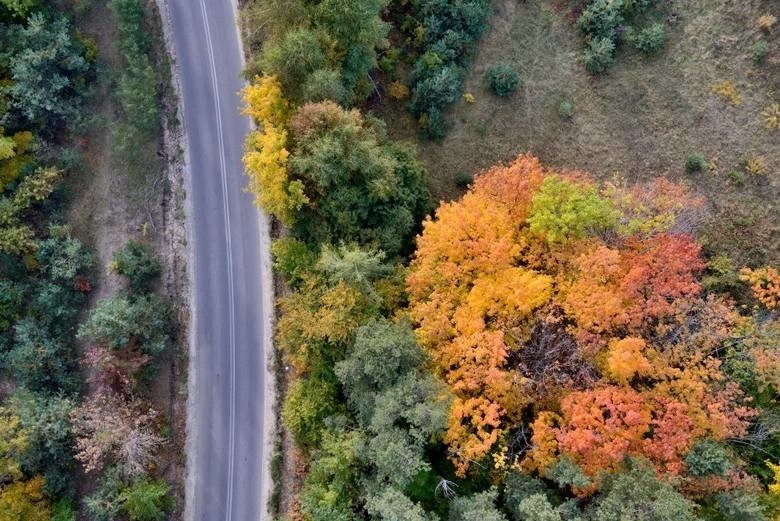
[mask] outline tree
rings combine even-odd
[[[13,411],[4,407],[0,407],[0,480],[4,482],[21,478],[22,476],[20,461],[23,454],[28,446],[28,441],[29,433],[24,429],[19,417],[13,414]]]
[[[124,297],[112,297],[99,301],[92,313],[79,327],[78,337],[104,341],[113,349],[120,349],[137,346],[146,354],[153,356],[163,352],[169,339],[170,317],[170,306],[162,298],[154,294],[150,294],[131,299]]]
[[[289,103],[283,96],[279,80],[274,76],[255,77],[254,82],[243,89],[241,95],[244,102],[242,113],[252,117],[261,124],[262,130],[253,131],[248,134],[246,140],[246,150],[243,160],[249,180],[249,189],[255,196],[255,203],[287,224],[292,224],[297,212],[307,201],[301,182],[289,180],[287,165],[288,159],[286,122],[289,115]]]
[[[777,270],[771,267],[765,267],[757,269],[743,268],[740,272],[740,280],[744,281],[750,284],[751,289],[757,300],[769,310],[774,310],[780,303],[780,275]]]
[[[159,274],[161,269],[159,260],[155,258],[151,249],[148,245],[132,240],[113,253],[113,260],[110,266],[110,270],[127,278],[130,284],[130,288],[133,293],[145,292],[149,291],[151,284]]]
[[[81,118],[81,103],[85,88],[85,79],[90,70],[90,65],[84,57],[83,46],[72,36],[68,19],[60,15],[51,20],[39,11],[30,15],[26,27],[17,27],[12,38],[14,50],[10,56],[10,71],[13,82],[2,90],[9,96],[7,119],[12,119],[28,128],[51,134],[64,123],[71,125]]]
[[[517,509],[517,515],[516,519],[519,521],[561,521],[561,516],[553,507],[545,495],[537,493],[527,497],[520,502]]]
[[[27,481],[18,481],[4,486],[0,491],[0,519],[7,521],[50,521],[51,507],[48,500],[43,492],[43,486],[44,482],[42,476],[37,476]]]
[[[13,193],[9,196],[0,198],[0,251],[15,255],[34,252],[36,248],[33,229],[22,221],[23,214],[35,203],[46,199],[52,192],[56,183],[61,178],[61,172],[54,169],[39,169],[24,178]]]
[[[265,75],[278,78],[284,91],[291,99],[298,100],[302,99],[303,89],[308,77],[326,65],[326,58],[321,47],[321,43],[324,39],[324,34],[305,27],[298,27],[285,33],[277,40],[264,45],[258,63]]]
[[[19,391],[9,400],[9,405],[19,417],[22,425],[28,434],[28,444],[19,461],[27,475],[42,475],[44,479],[44,489],[50,497],[67,496],[73,492],[72,471],[74,466],[73,454],[74,438],[70,418],[74,405],[73,400],[61,396],[33,393],[26,391]]]
[[[627,467],[624,471],[607,476],[602,486],[602,491],[589,509],[589,519],[596,521],[621,521],[627,519],[639,521],[665,521],[673,519],[683,521],[696,521],[700,519],[694,515],[694,504],[675,491],[671,485],[658,479],[653,469],[637,460],[630,460]]]
[[[351,351],[345,360],[336,363],[335,372],[341,383],[348,401],[363,422],[368,423],[374,411],[376,396],[395,384],[400,376],[420,365],[424,359],[424,354],[415,341],[413,333],[409,325],[404,323],[396,324],[384,319],[369,322],[357,329]]]
[[[19,131],[10,136],[3,136],[0,131],[0,192],[3,192],[8,184],[16,181],[19,177],[29,174],[30,170],[34,168],[35,161],[31,153],[35,149],[36,143],[32,132],[28,131]]]
[[[70,345],[63,339],[50,337],[40,322],[31,317],[27,317],[17,322],[14,328],[14,342],[13,347],[4,357],[7,371],[21,384],[34,391],[56,391],[60,390],[73,391],[77,383],[73,373],[75,366],[75,353]]]
[[[490,521],[506,521],[506,517],[495,506],[495,502],[497,498],[497,489],[490,489],[490,490],[472,495],[455,498],[450,505],[449,521],[471,521],[475,520]]]
[[[289,166],[292,178],[302,186],[306,201],[301,207],[294,228],[295,235],[311,243],[327,243],[352,242],[377,248],[392,256],[401,252],[414,230],[415,223],[426,212],[429,202],[429,193],[426,186],[424,166],[415,158],[415,150],[407,145],[388,141],[379,120],[362,116],[357,110],[345,111],[330,101],[303,106],[290,121],[290,128],[296,145],[289,160]]]
[[[150,481],[147,477],[136,481],[123,490],[119,495],[122,510],[131,521],[162,521],[166,516],[166,512],[172,507],[172,500],[170,496],[170,485],[163,481]]]
[[[592,186],[571,181],[553,175],[545,178],[539,190],[533,197],[532,207],[528,221],[531,231],[543,235],[549,243],[563,242],[584,237],[587,234],[611,228],[615,225],[616,215],[608,200],[601,198]]]
[[[316,446],[320,441],[325,419],[342,411],[337,399],[337,389],[335,383],[320,377],[304,377],[297,378],[288,391],[283,404],[282,413],[282,420],[285,426],[292,434],[298,444],[304,446]]]
[[[89,403],[82,404],[70,414],[76,439],[76,452],[75,459],[82,463],[86,472],[90,472],[101,469],[109,462],[119,464],[126,475],[133,477],[144,475],[155,451],[162,442],[156,431],[154,423],[158,416],[157,412],[137,402],[126,403],[119,397],[109,393],[103,393]]]
[[[714,440],[704,439],[697,442],[692,448],[685,458],[685,463],[688,473],[694,476],[700,477],[712,475],[726,476],[731,468],[731,464],[727,453],[723,447]]]
[[[437,519],[434,515],[426,513],[420,505],[415,503],[397,489],[384,487],[379,490],[367,494],[366,509],[373,518],[379,521],[434,521]]]
[[[368,73],[376,66],[376,49],[387,45],[386,37],[390,27],[380,16],[385,4],[384,0],[350,0],[345,2],[337,0],[322,0],[315,8],[313,17],[318,26],[322,28],[334,42],[336,55],[340,57],[341,76],[347,95],[345,101],[350,104],[364,99],[371,93],[374,86]]]
[[[358,521],[358,517],[353,511],[358,490],[358,479],[360,468],[359,449],[366,440],[359,431],[345,432],[325,431],[323,436],[321,449],[312,455],[309,473],[306,477],[299,496],[303,512],[313,521]]]

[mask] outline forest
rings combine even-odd
[[[89,176],[86,156],[93,147],[87,136],[102,124],[94,115],[100,87],[111,83],[118,108],[114,138],[116,158],[155,149],[160,130],[158,83],[152,64],[146,5],[138,0],[111,0],[105,12],[118,31],[119,58],[127,65],[120,75],[108,68],[96,40],[80,29],[92,5],[29,0],[0,1],[0,382],[0,518],[4,521],[73,521],[77,519],[149,521],[166,519],[172,503],[170,487],[154,464],[167,438],[167,419],[150,404],[150,382],[156,377],[160,355],[170,349],[175,328],[171,302],[156,289],[161,265],[150,242],[140,234],[115,250],[109,266],[100,266],[89,241],[78,238],[70,221],[75,187]],[[95,284],[104,269],[121,280],[119,291],[109,297],[93,299]],[[129,176],[133,165],[116,162],[118,173]]]
[[[257,205],[275,217],[274,268],[280,283],[275,337],[281,421],[273,464],[274,491],[270,507],[278,520],[335,521],[447,521],[771,520],[780,515],[780,421],[777,404],[780,387],[780,277],[776,264],[777,226],[756,218],[746,225],[756,243],[736,243],[722,229],[714,180],[720,166],[693,150],[647,175],[588,169],[543,158],[551,153],[545,146],[528,147],[505,124],[491,137],[511,151],[491,158],[486,127],[465,139],[474,105],[496,104],[489,117],[521,127],[542,107],[521,107],[518,119],[508,109],[532,94],[522,70],[508,62],[484,62],[486,55],[513,45],[508,37],[488,49],[479,43],[509,18],[540,9],[550,26],[567,33],[578,52],[567,70],[590,81],[586,89],[606,89],[626,71],[653,69],[678,41],[679,18],[702,16],[717,3],[700,1],[688,12],[665,0],[593,0],[508,2],[423,0],[280,1],[247,1],[240,17],[248,58],[242,111],[258,124],[246,141],[244,164]],[[758,154],[728,174],[730,189],[742,203],[766,195],[764,210],[776,218],[778,151],[772,107],[750,128]],[[740,8],[761,13],[749,20],[756,82],[769,81],[778,71],[775,4],[758,0]],[[564,125],[578,117],[576,104],[559,99],[539,117]],[[722,82],[704,95],[722,98],[735,92]],[[455,176],[444,170],[454,158],[461,161]]]

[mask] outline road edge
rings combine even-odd
[[[186,241],[187,281],[189,288],[189,310],[187,339],[188,348],[187,390],[185,433],[185,467],[183,520],[194,519],[190,503],[186,500],[191,497],[194,489],[196,458],[191,457],[195,446],[195,429],[190,428],[195,424],[196,409],[194,406],[197,386],[195,364],[197,354],[195,346],[196,310],[194,283],[195,264],[193,232],[191,222],[193,213],[191,193],[192,193],[192,177],[190,173],[191,161],[188,137],[185,129],[179,139],[185,191],[183,209]],[[165,47],[169,57],[171,78],[170,82],[176,99],[177,120],[186,129],[184,118],[183,100],[177,50],[175,44],[168,0],[154,0],[160,15]]]
[[[263,403],[263,441],[261,466],[263,470],[260,495],[261,509],[265,516],[270,516],[269,505],[269,500],[273,484],[272,480],[271,465],[277,428],[276,424],[275,403],[276,395],[274,366],[273,336],[275,317],[275,287],[272,269],[270,223],[268,217],[263,210],[255,206],[257,210],[260,236],[261,277],[263,305],[264,314],[262,318],[263,330],[264,379],[265,383]],[[246,56],[238,18],[239,12],[238,0],[231,0],[234,25],[238,42],[242,70],[246,68]],[[254,121],[250,120],[251,130],[256,128]]]

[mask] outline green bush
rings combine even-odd
[[[160,262],[155,258],[151,249],[148,245],[133,240],[129,240],[124,246],[114,252],[111,267],[112,271],[127,278],[132,292],[145,292],[149,291],[151,285],[160,273],[161,267]]]
[[[135,482],[120,492],[119,497],[121,508],[130,521],[161,521],[166,518],[166,512],[174,505],[170,496],[170,486],[163,481],[150,481],[146,478]]]
[[[585,52],[585,59],[586,69],[593,74],[599,74],[604,72],[614,63],[615,47],[613,40],[607,37],[598,37],[590,41]]]
[[[665,33],[663,25],[659,23],[655,23],[631,35],[630,41],[636,49],[645,54],[650,55],[654,54],[664,47],[665,40]]]
[[[689,473],[693,476],[700,477],[716,475],[723,477],[727,476],[731,466],[726,450],[718,443],[712,440],[704,439],[696,443],[688,453],[685,458],[685,463]]]
[[[769,48],[769,44],[765,40],[761,40],[753,45],[751,49],[751,58],[754,64],[759,65],[765,63]]]
[[[691,154],[687,156],[684,164],[684,168],[687,173],[691,173],[698,172],[705,170],[707,166],[705,158],[700,154]]]
[[[306,80],[303,86],[303,101],[307,103],[331,100],[343,104],[347,96],[347,92],[342,83],[340,75],[338,71],[329,69],[320,69],[313,72]]]
[[[558,113],[561,118],[568,119],[572,118],[573,112],[573,108],[571,103],[565,100],[559,104]]]
[[[623,15],[622,10],[623,4],[622,0],[595,0],[581,15],[577,22],[578,28],[583,35],[592,39],[605,39],[614,40],[617,29],[623,22]]]
[[[285,33],[278,41],[273,41],[264,45],[259,60],[260,65],[264,74],[277,76],[283,87],[286,96],[295,100],[301,100],[303,93],[303,88],[311,74],[325,67],[326,60],[321,47],[319,35],[313,30],[301,27]]]
[[[495,95],[505,97],[510,95],[516,91],[519,81],[519,75],[512,67],[506,64],[497,64],[488,70],[483,79],[484,83],[491,91]]]
[[[454,180],[456,185],[460,188],[465,188],[469,186],[473,181],[473,175],[467,172],[463,171],[459,171],[456,175]]]
[[[745,173],[739,170],[735,170],[728,173],[728,180],[736,186],[740,187],[744,185],[746,180],[746,176]]]
[[[288,284],[294,287],[301,283],[305,274],[313,270],[315,264],[317,259],[316,255],[306,243],[300,240],[287,236],[274,241],[271,249],[273,256],[273,261],[274,269],[280,273]]]
[[[445,136],[449,127],[443,115],[444,109],[458,98],[465,75],[464,70],[476,41],[485,29],[490,7],[489,0],[464,0],[457,2],[438,0],[422,0],[412,3],[413,11],[407,19],[409,27],[425,27],[424,36],[410,31],[409,40],[418,40],[420,53],[414,65],[411,80],[411,96],[410,110],[418,118],[423,136],[429,139],[439,139]]]

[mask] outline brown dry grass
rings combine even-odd
[[[588,77],[581,62],[582,42],[573,25],[546,0],[496,0],[491,25],[481,41],[463,89],[476,97],[474,104],[460,100],[448,111],[454,126],[445,140],[439,143],[419,142],[420,155],[428,166],[435,195],[446,200],[458,196],[455,180],[459,174],[477,172],[499,161],[508,161],[521,152],[531,151],[552,167],[584,169],[603,179],[618,173],[633,182],[663,173],[674,179],[686,178],[710,200],[713,218],[701,237],[711,250],[727,252],[739,263],[780,263],[779,191],[780,133],[766,128],[760,114],[780,98],[780,29],[766,35],[756,26],[756,19],[768,12],[780,16],[780,4],[765,0],[668,0],[665,7],[667,43],[660,55],[648,59],[624,45],[619,49],[616,63],[603,77]],[[496,62],[508,62],[521,73],[521,86],[513,97],[505,100],[492,97],[482,85],[483,73]],[[375,110],[387,120],[392,136],[414,140],[414,123],[400,103],[388,100]],[[736,187],[728,178],[729,171],[743,170],[746,158],[762,157],[767,171],[759,176],[750,176],[743,187]],[[713,83],[731,81],[742,99],[738,106],[729,105],[712,92]],[[701,153],[712,166],[709,172],[686,175],[682,166],[689,153]],[[752,45],[763,37],[771,46],[766,65],[755,66],[749,57]],[[571,120],[558,115],[559,104],[566,99],[574,106]]]

